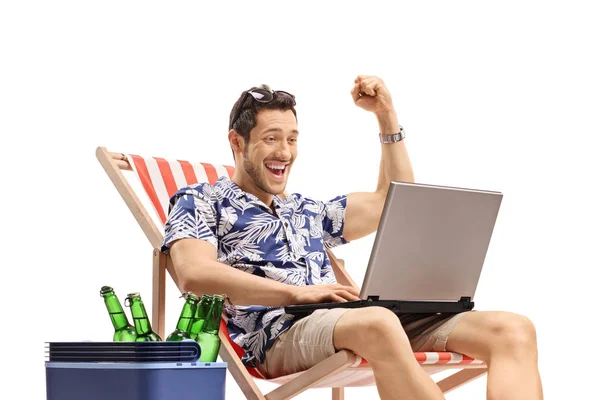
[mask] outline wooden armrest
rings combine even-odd
[[[352,286],[357,289],[360,289],[356,284],[348,273],[345,268],[345,264],[343,260],[339,259],[329,250],[326,251],[330,259],[332,266],[336,279],[340,284],[348,286]]]

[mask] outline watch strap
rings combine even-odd
[[[398,142],[404,139],[405,137],[404,131],[402,127],[400,127],[400,131],[398,133],[390,134],[381,134],[379,135],[380,139],[381,144],[389,144]]]

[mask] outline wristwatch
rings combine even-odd
[[[389,144],[398,142],[404,139],[405,137],[404,131],[402,127],[403,126],[400,126],[400,130],[398,133],[390,134],[379,134],[381,144]]]

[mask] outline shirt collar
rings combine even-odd
[[[245,198],[246,202],[268,208],[270,207],[268,206],[254,195],[250,193],[244,191],[236,184],[231,180],[224,176],[219,178],[217,183],[223,185],[227,189],[236,197],[233,198],[238,199]],[[273,196],[273,202],[276,209],[283,207],[284,203],[278,196]]]

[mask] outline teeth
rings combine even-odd
[[[276,165],[266,164],[267,167],[273,169],[283,170],[286,167],[283,165]]]

